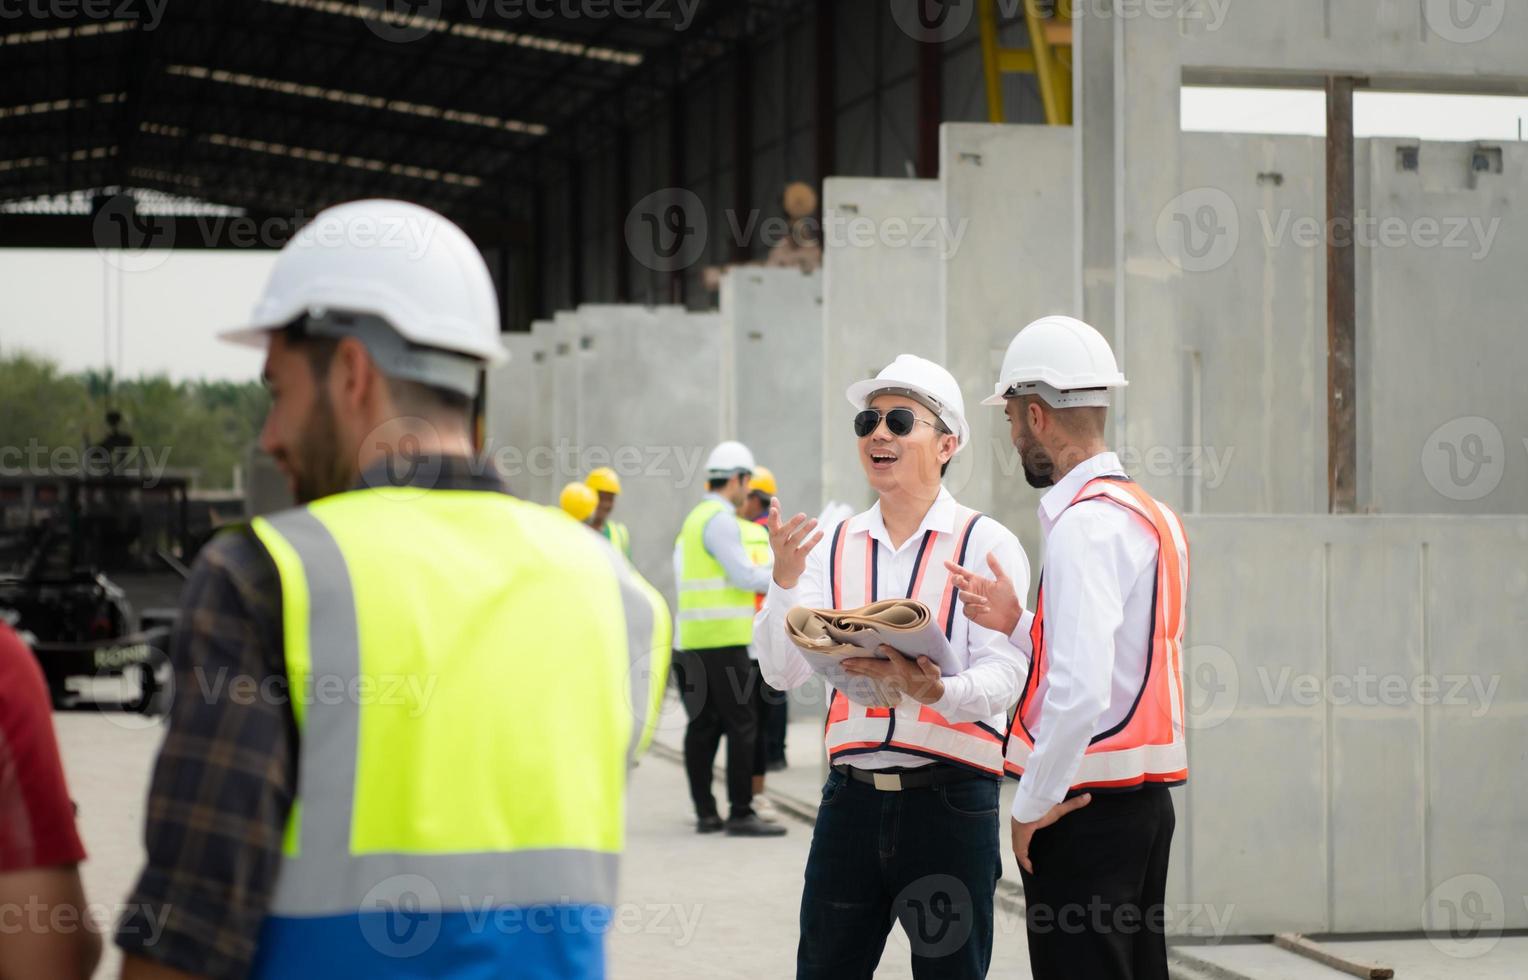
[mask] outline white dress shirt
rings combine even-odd
[[[1007,636],[972,624],[964,615],[958,600],[950,646],[964,669],[943,679],[945,695],[930,707],[952,723],[984,721],[1000,732],[1005,728],[1008,710],[1016,703],[1024,679],[1025,657]],[[785,634],[785,616],[797,605],[826,609],[832,604],[828,568],[833,528],[825,528],[823,540],[809,554],[803,575],[793,589],[784,589],[771,580],[764,605],[755,618],[754,641],[762,674],[771,686],[782,691],[799,687],[817,676]],[[846,531],[868,531],[878,546],[878,599],[905,597],[916,565],[919,546],[926,530],[956,534],[957,502],[943,486],[917,530],[895,549],[883,521],[879,504],[849,519]],[[1027,557],[1014,534],[994,519],[986,518],[976,523],[968,545],[966,567],[988,573],[987,554],[994,553],[1022,596],[1027,593],[1030,571]],[[847,764],[866,769],[922,766],[933,760],[895,750],[852,755]]]
[[[1118,724],[1127,715],[1142,685],[1152,628],[1152,604],[1158,552],[1157,538],[1131,512],[1110,500],[1092,499],[1068,506],[1088,481],[1101,476],[1125,476],[1116,453],[1104,451],[1079,464],[1043,496],[1038,510],[1044,550],[1041,582],[1048,671],[1035,696],[1043,700],[1040,721],[1033,732],[1034,746],[1014,800],[1012,814],[1020,822],[1036,821],[1066,796],[1093,736]],[[1030,652],[1028,632],[1034,616],[1026,614],[1012,638]]]
[[[755,566],[744,547],[735,506],[717,493],[707,493],[703,500],[713,500],[723,504],[725,509],[712,517],[703,528],[703,544],[706,550],[722,567],[727,581],[732,587],[761,594],[769,587],[773,562]],[[676,541],[673,555],[676,589],[683,581],[682,542]]]

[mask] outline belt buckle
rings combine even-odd
[[[899,791],[903,789],[900,774],[877,772],[872,773],[874,789],[881,791]]]

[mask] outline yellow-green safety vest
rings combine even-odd
[[[650,739],[663,691],[671,639],[669,615],[660,596],[591,532],[559,511],[490,491],[379,487],[344,493],[253,521],[253,531],[274,562],[280,580],[286,667],[299,737],[298,781],[273,896],[256,951],[254,977],[604,975],[604,936],[615,902],[628,770]]]
[[[750,521],[740,517],[739,520],[742,526],[742,543],[751,562],[756,566],[769,565],[773,559],[767,528],[754,521]],[[756,593],[754,599],[755,612],[762,608],[764,596]]]
[[[630,535],[627,526],[619,522],[607,520],[602,529],[603,534],[611,543],[614,548],[629,558],[631,554]]]
[[[676,542],[680,557],[680,579],[677,584],[678,596],[678,649],[689,650],[749,645],[752,638],[752,623],[755,611],[754,592],[734,587],[727,581],[724,567],[706,550],[703,539],[705,527],[717,513],[729,512],[740,525],[744,523],[722,501],[707,499],[700,502],[686,518]]]

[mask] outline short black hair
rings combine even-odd
[[[940,475],[942,479],[944,477],[949,467],[951,461],[947,460],[941,465]]]
[[[419,415],[438,414],[467,418],[472,410],[473,398],[461,392],[384,375],[389,393],[399,410]],[[300,318],[281,330],[287,344],[298,348],[305,354],[315,381],[322,381],[327,375],[340,342],[340,338],[313,334],[307,330],[305,318]]]

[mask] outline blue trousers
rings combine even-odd
[[[980,778],[922,789],[883,792],[833,771],[824,786],[805,874],[797,963],[797,980],[854,980],[873,977],[892,924],[899,920],[910,942],[912,971],[916,978],[984,978],[992,956],[994,892],[1002,871],[999,844],[999,780]]]

